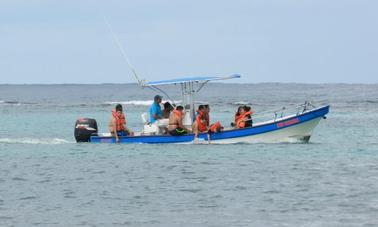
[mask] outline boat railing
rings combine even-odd
[[[302,104],[292,104],[284,106],[278,109],[256,113],[255,115],[255,119],[258,118],[262,118],[269,119],[269,115],[270,117],[273,112],[274,118],[274,122],[281,118],[282,118],[289,115],[299,115],[305,112],[316,108],[316,106],[310,101],[306,101]]]

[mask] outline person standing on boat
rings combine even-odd
[[[115,109],[112,110],[112,117],[109,123],[109,129],[111,134],[116,137],[116,142],[119,142],[119,136],[123,136],[134,135],[134,134],[131,130],[126,127],[126,120],[125,116],[123,112],[123,108],[121,104],[117,104],[115,108]]]
[[[183,124],[183,106],[177,106],[175,110],[173,110],[173,111],[169,118],[168,131],[169,134],[173,136],[178,136],[182,135],[187,134],[190,130],[184,127]]]

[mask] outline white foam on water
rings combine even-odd
[[[232,103],[235,105],[249,105],[252,103],[245,101],[238,101],[236,102]]]
[[[26,102],[10,101],[0,100],[0,104],[14,106],[26,105],[30,105],[37,104],[37,103]]]
[[[129,101],[125,101],[113,102],[115,101],[104,102],[107,104],[114,105],[118,104],[127,105],[131,105],[148,106],[150,105],[154,102],[151,100],[133,100]]]
[[[199,105],[204,104],[202,105],[209,104],[209,102],[207,101],[195,100],[194,103]]]
[[[35,138],[0,138],[0,143],[17,144],[44,144],[48,145],[50,144],[52,145],[63,144],[74,143],[63,139],[57,138],[47,138],[43,139]]]
[[[152,105],[153,101],[154,100],[132,100],[128,101],[117,101],[119,102],[111,101],[105,102],[106,104],[113,105],[119,104],[126,105],[144,106],[148,106]],[[176,103],[181,103],[181,100],[177,101],[173,101]],[[167,100],[163,100],[162,103],[165,103],[166,101]]]

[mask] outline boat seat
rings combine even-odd
[[[155,124],[145,124],[143,128],[143,130],[142,134],[145,135],[154,135],[159,134],[159,127]]]
[[[145,112],[141,114],[142,121],[144,125],[150,124],[149,123],[149,119],[148,114],[149,113]]]
[[[141,114],[142,121],[144,125],[142,134],[147,135],[156,135],[164,133],[166,127],[167,129],[169,121],[168,119],[162,119],[152,124],[149,122],[149,118],[148,113],[145,112]]]

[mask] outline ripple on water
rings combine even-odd
[[[179,191],[184,192],[197,193],[202,191],[202,189],[198,188],[189,188],[191,189],[185,188],[187,189],[179,189]]]
[[[1,216],[0,214],[0,220],[5,220],[3,221],[15,219],[13,217],[9,216]]]
[[[32,200],[40,198],[36,196],[26,196],[28,197],[22,197],[18,199],[20,200]]]
[[[13,181],[27,181],[27,179],[20,177],[15,177],[11,178]]]
[[[74,199],[78,197],[76,195],[75,197],[75,192],[71,190],[63,190],[64,199],[65,198],[70,199]]]

